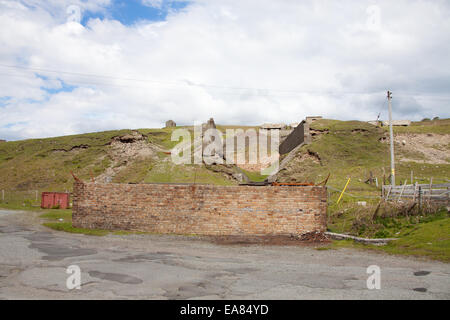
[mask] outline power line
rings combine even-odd
[[[274,91],[280,94],[266,93],[254,89],[254,92],[248,92],[244,91],[240,92],[222,92],[217,94],[222,95],[234,95],[245,96],[245,95],[261,97],[280,97],[282,98],[297,97],[300,95],[310,94],[323,95],[327,94],[327,92],[311,92],[303,91],[293,92],[295,91],[290,92],[284,91],[287,93],[282,95],[283,91]],[[57,78],[51,80],[58,80],[77,85],[87,85],[109,87],[135,88],[139,88],[146,89],[147,87],[132,85],[125,85],[113,83],[105,83],[94,81],[86,81],[61,79]],[[35,75],[31,78],[30,75],[20,74],[0,73],[0,76],[15,77],[23,78],[32,79],[36,79]],[[182,85],[186,88],[193,87],[201,87],[199,86],[192,86]],[[165,90],[174,91],[169,88],[165,88]],[[223,89],[219,87],[214,88],[209,89]],[[339,95],[339,93],[330,93],[335,95]],[[40,78],[45,81],[49,79],[44,79]],[[360,93],[366,95],[368,93]]]
[[[248,87],[226,86],[213,84],[195,83],[191,81],[164,81],[149,79],[144,79],[125,77],[119,77],[108,75],[89,74],[85,73],[73,72],[31,67],[0,64],[1,67],[34,71],[39,72],[46,72],[64,74],[88,77],[94,77],[115,80],[143,82],[149,82],[168,85],[189,86],[223,89],[236,90],[268,91],[303,94],[329,94],[340,95],[344,94],[351,95],[367,95],[379,93],[380,92],[371,92],[373,93],[350,91],[318,91],[275,89]]]
[[[25,70],[37,72],[43,72],[76,76],[97,78],[124,81],[138,82],[156,85],[163,85],[189,87],[194,87],[214,89],[221,89],[237,91],[245,91],[238,93],[240,95],[247,94],[247,91],[254,91],[248,95],[254,96],[269,97],[290,97],[290,95],[275,95],[271,93],[289,93],[293,96],[306,94],[313,95],[330,95],[334,96],[345,95],[361,95],[366,96],[379,94],[383,91],[364,92],[352,91],[326,91],[298,90],[272,89],[252,87],[222,86],[224,85],[206,84],[196,83],[187,80],[183,81],[165,81],[150,79],[143,79],[128,77],[118,77],[110,75],[102,75],[96,74],[54,70],[54,69],[39,68],[23,66],[0,64],[0,67]],[[446,96],[433,94],[426,94],[415,92],[403,92],[396,95],[400,97],[426,97],[436,99],[449,100],[450,96]],[[84,80],[67,80],[67,82],[76,83],[83,85],[90,85],[131,88],[136,88],[136,86],[124,85],[110,83],[94,82],[87,82]],[[0,74],[0,75],[20,77],[29,77],[25,75]],[[220,94],[228,95],[226,92]]]

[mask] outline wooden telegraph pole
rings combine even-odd
[[[392,122],[392,109],[391,105],[392,93],[393,92],[387,91],[387,95],[389,112],[389,116],[390,144],[391,165],[391,186],[394,187],[395,185],[395,172],[394,151],[394,140]]]

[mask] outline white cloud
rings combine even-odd
[[[394,91],[394,117],[417,119],[434,116],[449,117],[450,53],[450,8],[446,1],[287,1],[195,1],[183,10],[170,13],[164,22],[141,21],[129,27],[110,19],[91,19],[86,27],[66,20],[66,9],[69,4],[79,4],[83,11],[106,11],[111,1],[42,1],[28,0],[23,2],[0,1],[0,97],[9,97],[6,104],[0,98],[0,136],[9,139],[50,136],[119,128],[159,127],[169,118],[183,125],[213,116],[218,123],[258,124],[265,122],[296,122],[311,114],[342,119],[374,119],[379,111],[386,109],[385,90]],[[380,25],[375,28],[367,20],[374,4],[379,7]],[[48,90],[62,88],[62,82],[75,87],[74,91],[53,93]],[[20,65],[35,69],[8,68],[1,65]],[[59,70],[69,73],[56,73],[42,70]],[[79,74],[99,75],[104,77],[84,76]]]
[[[142,4],[146,6],[157,8],[161,8],[162,4],[163,4],[163,0],[142,0]]]

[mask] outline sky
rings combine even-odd
[[[343,120],[361,120],[388,119],[386,90],[392,91],[393,118],[416,120],[438,116],[442,118],[450,117],[450,2],[446,0],[349,1],[317,0],[187,0],[24,0],[18,1],[0,0],[0,139],[13,140],[48,137],[126,128],[162,128],[166,120],[173,119],[179,126],[214,118],[216,123],[250,125],[299,122],[307,116],[314,115]]]

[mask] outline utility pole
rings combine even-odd
[[[392,117],[392,109],[391,105],[392,93],[393,92],[387,91],[387,95],[389,112],[389,116],[390,144],[391,165],[391,183],[392,187],[395,186],[395,172],[394,153],[394,138],[393,134]]]

